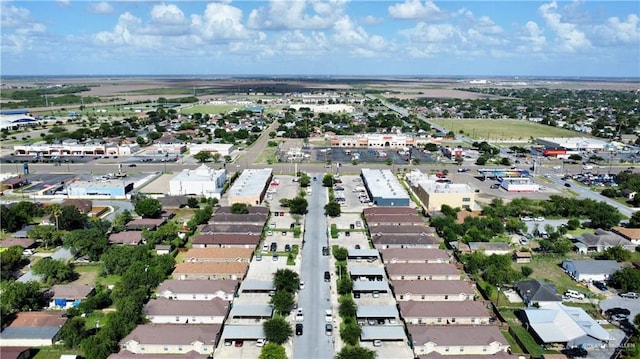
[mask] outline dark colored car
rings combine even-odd
[[[616,307],[605,310],[605,314],[608,316],[619,315],[623,315],[627,316],[630,315],[630,310],[625,308]]]
[[[270,246],[270,251],[273,252],[277,251],[277,244],[276,242],[272,242]]]
[[[285,250],[285,252],[290,252],[291,250],[291,246],[288,244],[286,244],[284,248]]]
[[[324,274],[324,280],[325,282],[329,282],[330,280],[330,273],[329,271],[325,271]]]
[[[295,327],[295,334],[298,335],[302,335],[303,333],[303,324],[301,323],[297,323]]]
[[[602,291],[607,291],[608,289],[605,283],[601,281],[594,281],[593,284],[595,287]]]
[[[581,347],[575,347],[573,348],[568,348],[564,350],[563,349],[563,353],[569,357],[585,357],[588,355],[588,351],[585,349]]]
[[[564,183],[564,186],[569,188],[570,186],[571,188],[571,184],[569,183]]]
[[[322,255],[327,256],[329,255],[329,248],[325,246],[326,247],[322,247]]]

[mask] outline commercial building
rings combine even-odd
[[[358,148],[393,149],[402,149],[420,146],[429,143],[440,143],[441,139],[424,135],[392,134],[356,134],[358,135],[340,136],[331,136],[331,147]]]
[[[539,191],[540,187],[532,178],[528,177],[499,177],[500,186],[509,192],[535,192]]]
[[[95,155],[130,155],[140,150],[140,145],[133,143],[134,144],[119,145],[115,143],[92,143],[84,144],[80,143],[76,140],[66,140],[59,144],[49,144],[43,141],[32,144],[22,145],[16,145],[13,147],[15,155],[61,156],[72,156]]]
[[[415,194],[421,201],[425,208],[431,212],[440,210],[443,205],[447,205],[453,208],[460,208],[471,209],[475,201],[475,192],[469,185],[460,183],[460,184],[444,182],[440,179],[434,176],[427,176],[421,172],[413,170],[410,174],[407,174],[407,179]]]
[[[245,169],[239,177],[238,177],[229,190],[228,203],[230,205],[237,203],[242,203],[253,206],[259,205],[264,197],[268,186],[272,178],[272,168],[265,168],[263,169]]]
[[[410,206],[410,197],[395,175],[389,170],[382,170],[362,169],[361,172],[362,178],[371,199],[373,203],[379,206]]]
[[[128,193],[132,191],[134,186],[132,182],[127,183],[127,182],[120,180],[107,180],[105,181],[79,181],[73,182],[67,185],[67,193],[70,198],[95,197],[125,199]]]
[[[535,142],[543,146],[547,149],[551,149],[571,151],[583,151],[600,152],[609,148],[609,142],[602,140],[593,138],[581,137],[568,137],[552,138],[549,137],[545,138],[536,138]]]
[[[223,188],[226,181],[226,169],[214,170],[203,164],[194,170],[185,169],[170,180],[169,187],[169,195],[175,196],[178,195],[194,195],[220,199]]]
[[[230,155],[235,148],[233,144],[215,143],[206,143],[202,144],[188,144],[187,147],[191,155],[197,154],[197,153],[201,152],[218,153],[222,156],[226,156]]]

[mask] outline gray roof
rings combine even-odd
[[[71,299],[84,299],[95,289],[91,286],[85,285],[55,285],[50,289],[53,294],[53,299],[57,298],[70,300]]]
[[[398,312],[397,308],[393,305],[368,306],[364,305],[365,306],[358,306],[356,316],[358,318],[394,318],[398,317]]]
[[[231,325],[227,324],[224,328],[221,338],[222,342],[227,339],[252,340],[263,338],[265,338],[265,336],[262,325]]]
[[[560,303],[543,303],[540,308],[530,308],[524,309],[528,322],[544,343],[565,342],[571,341],[586,335],[593,338],[604,341],[610,340],[610,336],[607,330],[603,329],[600,325],[581,308],[566,306]]]
[[[245,280],[241,283],[240,288],[240,292],[251,290],[253,291],[258,290],[266,291],[275,290],[275,287],[272,281],[247,280]]]
[[[349,248],[348,251],[348,257],[360,257],[364,258],[373,257],[378,257],[379,253],[377,249],[361,249]]]
[[[30,339],[28,340],[41,339],[49,340],[54,338],[59,331],[61,327],[15,327],[9,326],[3,330],[0,334],[0,339],[6,340],[15,339]]]
[[[499,250],[510,251],[510,248],[508,244],[503,242],[469,242],[468,244],[470,249],[473,251],[480,250]]]
[[[233,186],[228,191],[228,196],[232,199],[236,197],[248,197],[260,195],[264,189],[272,175],[272,168],[265,168],[261,169],[245,169],[239,177],[234,182]]]
[[[378,326],[362,326],[361,338],[363,341],[372,340],[406,340],[407,338],[403,326],[399,325],[380,325]]]
[[[164,280],[157,289],[155,293],[161,293],[165,291],[175,294],[214,294],[219,291],[223,292],[226,294],[235,294],[238,284],[238,280]]]
[[[597,246],[609,247],[620,246],[624,247],[627,246],[634,246],[631,242],[625,238],[613,232],[600,229],[596,229],[594,233],[584,233],[576,238],[580,242],[590,247]]]
[[[376,290],[383,292],[387,292],[391,290],[387,281],[366,281],[354,280],[353,283],[353,291],[361,291],[368,292]]]
[[[572,262],[574,267],[578,273],[583,274],[612,274],[620,269],[620,265],[614,260],[568,260],[567,262]]]
[[[234,305],[231,309],[229,317],[231,318],[240,317],[271,317],[274,309],[271,305],[263,304],[265,305],[260,305]]]
[[[383,267],[377,266],[349,266],[348,270],[352,276],[386,276],[385,271]]]
[[[215,340],[222,327],[220,324],[146,324],[139,325],[128,335],[120,341],[120,345],[133,341],[141,344],[152,345],[189,345],[197,341],[201,342],[207,345],[215,344]]]
[[[365,183],[370,192],[372,197],[378,197],[390,199],[408,199],[409,195],[391,170],[385,169],[369,169],[363,168],[361,172]]]
[[[130,352],[126,350],[121,351],[110,355],[108,359],[167,359],[205,359],[209,358],[209,354],[200,354],[193,350],[186,353],[174,354],[135,354]]]
[[[560,302],[563,299],[557,293],[557,289],[554,284],[546,283],[536,280],[529,280],[525,281],[516,282],[515,286],[518,292],[522,298],[526,301],[528,300],[532,302],[549,301],[556,301]]]
[[[178,316],[182,315],[189,316],[225,316],[229,311],[230,302],[229,302],[219,298],[214,298],[210,300],[190,300],[186,301],[172,300],[161,297],[161,298],[150,300],[145,306],[143,310],[144,314],[151,316],[162,316],[173,315]]]

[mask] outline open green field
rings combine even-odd
[[[543,125],[523,120],[481,119],[434,119],[429,121],[444,127],[456,133],[463,131],[465,135],[473,139],[487,141],[498,140],[502,141],[517,140],[527,140],[532,137],[577,137],[576,132],[560,128]]]
[[[69,349],[64,348],[62,345],[51,345],[53,346],[41,347],[36,347],[37,352],[34,358],[37,359],[59,359],[61,355],[66,354],[70,354],[83,355],[79,350]]]
[[[528,277],[531,279],[535,279],[555,284],[560,294],[564,293],[568,289],[573,289],[588,295],[590,293],[588,289],[580,285],[569,277],[563,270],[560,265],[563,259],[571,259],[562,257],[549,255],[534,255],[532,259],[531,263],[521,264],[514,263],[513,265],[516,270],[520,271],[522,266],[527,266],[533,269],[533,273]]]
[[[222,114],[226,113],[235,109],[241,109],[245,106],[239,105],[195,105],[191,107],[187,106],[181,109],[181,113],[186,114],[192,114],[196,113],[207,114]]]

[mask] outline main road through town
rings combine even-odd
[[[303,335],[294,337],[293,344],[293,359],[318,359],[334,357],[333,336],[327,336],[324,331],[325,327],[324,311],[331,308],[330,284],[323,279],[324,272],[329,270],[329,257],[322,255],[322,246],[328,246],[328,230],[326,218],[324,214],[324,207],[327,202],[327,190],[321,185],[322,173],[310,173],[311,178],[315,176],[319,181],[311,181],[312,194],[308,196],[308,212],[306,216],[303,243],[300,274],[301,280],[306,283],[305,288],[299,291],[298,298],[298,306],[304,310]],[[333,335],[338,335],[336,330]]]

